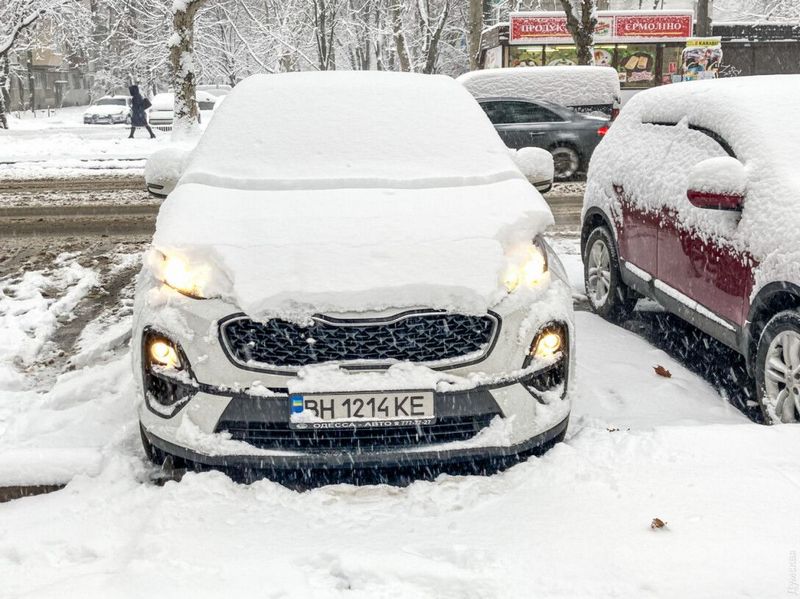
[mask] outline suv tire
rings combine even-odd
[[[604,319],[614,322],[624,321],[632,312],[638,300],[637,296],[624,284],[621,278],[618,255],[616,245],[610,232],[605,226],[600,226],[591,231],[585,246],[583,259],[584,267],[584,279],[587,296],[593,311]]]
[[[774,424],[796,422],[800,421],[800,312],[793,310],[781,311],[771,318],[765,327],[759,339],[756,353],[755,372],[757,398],[767,424]]]

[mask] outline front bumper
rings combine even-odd
[[[288,395],[254,397],[202,386],[178,412],[169,418],[147,398],[141,416],[142,433],[158,455],[157,462],[172,456],[194,469],[234,467],[270,471],[292,470],[424,467],[512,457],[536,452],[561,439],[567,427],[570,403],[564,390],[568,388],[568,359],[517,380],[459,391],[435,392],[434,397],[436,424],[410,430],[387,428],[312,431],[289,429],[290,400]],[[538,391],[554,377],[562,381],[555,388]]]
[[[331,364],[307,368],[293,374],[243,368],[227,356],[219,335],[220,322],[237,310],[221,300],[191,300],[142,277],[135,310],[134,339],[134,372],[141,383],[139,413],[145,445],[153,448],[155,462],[171,456],[193,468],[243,468],[272,471],[356,469],[432,466],[506,458],[535,452],[560,439],[566,430],[573,386],[570,375],[574,365],[574,343],[570,287],[556,278],[534,296],[513,295],[496,307],[502,322],[490,351],[480,360],[435,370],[402,362],[385,370],[354,371]],[[387,438],[362,440],[358,434],[340,436],[321,434],[317,439],[290,431],[290,393],[399,392],[423,389],[433,391],[437,430],[406,430],[404,439],[390,438],[397,432],[389,426],[376,429]],[[168,338],[178,346],[188,370],[178,377],[156,372],[173,383],[176,401],[169,407],[150,398],[143,351],[148,330]],[[539,331],[556,321],[563,326],[567,336],[560,358],[548,361],[523,359]],[[447,427],[464,434],[438,434]]]
[[[125,115],[107,115],[103,116],[99,116],[93,117],[84,116],[83,121],[84,124],[118,124],[125,123],[127,118]]]

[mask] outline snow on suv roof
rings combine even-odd
[[[407,188],[456,186],[496,182],[522,176],[485,114],[468,92],[451,78],[442,76],[381,72],[328,72],[255,75],[243,81],[231,92],[202,137],[180,182],[243,189],[321,189],[358,187]]]
[[[517,97],[550,102],[569,107],[613,104],[620,99],[620,87],[617,73],[613,68],[596,66],[548,66],[546,67],[523,67],[490,69],[474,71],[463,74],[457,79],[474,97]]]
[[[794,173],[797,169],[797,154],[800,150],[800,75],[769,75],[688,82],[658,87],[636,95],[625,107],[624,113],[644,123],[676,123],[687,116],[690,125],[709,129],[721,136],[731,145],[738,158],[744,162],[764,162],[763,167],[784,165]]]

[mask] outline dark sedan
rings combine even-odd
[[[578,113],[568,108],[546,102],[535,102],[523,99],[501,97],[503,98],[482,98],[477,100],[508,147],[517,149],[531,146],[546,149],[553,155],[555,180],[567,180],[586,170],[593,151],[608,129],[611,121],[606,117],[589,115]]]

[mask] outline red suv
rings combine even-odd
[[[755,377],[758,398],[768,423],[800,421],[800,75],[731,78],[676,84],[641,92],[630,101],[595,152],[588,170],[581,239],[587,293],[595,313],[617,321],[630,313],[639,297],[648,297],[744,355],[749,370]]]

